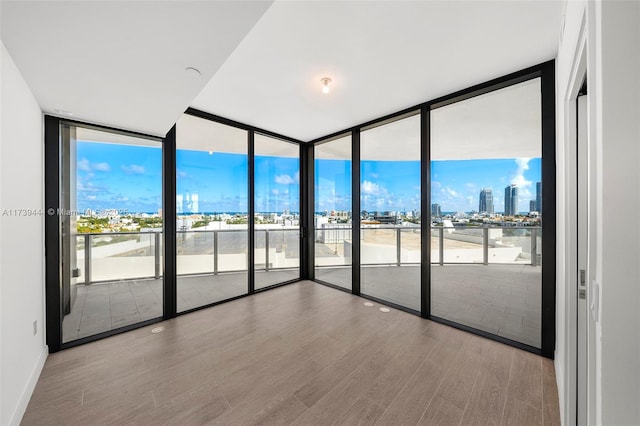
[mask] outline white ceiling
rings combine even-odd
[[[269,1],[62,1],[2,1],[1,30],[2,41],[20,70],[44,112],[64,116],[57,110],[72,111],[74,119],[162,136],[167,132],[271,4]],[[201,77],[190,77],[185,71],[185,67],[195,67],[201,71]]]
[[[55,2],[2,1],[2,40],[27,81],[44,112],[56,114],[58,109],[74,112],[73,118],[163,136],[189,105],[208,112],[307,141],[556,57],[563,1],[525,0],[503,1],[448,1],[275,1],[201,1]],[[333,79],[331,94],[321,94],[320,78],[327,76]],[[183,70],[189,65],[202,70],[201,78],[189,78]]]
[[[321,1],[276,1],[238,47],[193,103],[194,107],[306,141],[317,138],[508,73],[555,58],[562,15],[562,2],[558,1],[446,1]],[[322,95],[320,80],[324,75],[333,79],[332,92],[328,95]]]

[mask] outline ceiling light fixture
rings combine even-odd
[[[322,88],[322,92],[327,95],[330,91],[330,85],[332,81],[330,78],[326,77],[321,79],[321,82],[323,86]]]

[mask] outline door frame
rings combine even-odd
[[[582,18],[581,25],[566,89],[562,96],[565,121],[563,128],[564,136],[564,188],[566,204],[564,217],[559,217],[564,223],[564,250],[558,255],[565,266],[563,280],[566,284],[560,289],[564,294],[566,352],[562,361],[564,371],[556,365],[558,386],[563,393],[563,423],[577,425],[580,411],[580,419],[586,419],[586,424],[595,424],[595,393],[592,386],[595,382],[595,321],[589,309],[593,297],[591,285],[593,274],[593,251],[595,234],[593,230],[593,203],[595,191],[594,172],[594,153],[592,123],[589,119],[593,105],[593,96],[587,99],[586,111],[587,119],[587,141],[584,146],[586,153],[583,166],[586,171],[585,192],[587,199],[586,204],[587,228],[583,237],[586,241],[586,251],[585,280],[587,284],[585,315],[586,341],[583,346],[586,351],[586,368],[583,372],[583,380],[579,382],[578,343],[578,281],[580,281],[578,251],[578,195],[579,191],[578,168],[578,96],[586,82],[588,87],[594,87],[591,80],[593,73],[588,73],[587,18],[585,13]],[[578,386],[583,386],[584,401],[579,401]]]

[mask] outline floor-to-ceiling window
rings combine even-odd
[[[419,106],[351,128],[352,182],[353,212],[351,225],[352,239],[325,243],[323,229],[330,226],[330,210],[318,206],[341,203],[336,184],[327,180],[336,172],[327,168],[329,158],[336,158],[325,138],[314,141],[315,175],[315,280],[340,286],[362,295],[462,328],[547,356],[552,356],[554,347],[555,261],[555,139],[553,62],[548,62],[425,103]],[[341,271],[336,263],[346,261],[349,247],[353,247],[351,262],[354,272]]]
[[[292,139],[194,110],[187,111],[164,139],[46,117],[47,176],[59,176],[58,181],[47,181],[47,237],[48,342],[53,351],[183,312],[308,277],[441,321],[550,356],[554,353],[554,162],[553,63],[543,64],[318,140],[310,150]],[[313,253],[313,261],[303,258],[306,251]],[[314,198],[301,201],[301,192]]]
[[[248,293],[248,135],[247,131],[184,113],[176,125],[176,221],[177,312],[185,311]]]
[[[326,141],[314,147],[314,185],[315,191],[314,198],[314,248],[315,278],[331,284],[351,290],[352,286],[352,254],[353,250],[352,229],[352,157],[351,135]]]
[[[160,141],[61,122],[59,126],[60,178],[59,207],[48,207],[47,216],[58,218],[61,248],[60,264],[61,274],[60,296],[62,324],[62,342],[69,342],[159,317],[163,314],[162,269],[162,154]]]
[[[541,90],[539,77],[521,83],[433,109],[430,113],[431,201],[431,315],[474,328],[537,348],[541,347],[542,221],[545,215],[542,203],[542,189]]]
[[[421,248],[421,168],[420,116],[417,112],[405,117],[361,131],[360,139],[360,225],[361,293],[393,303],[416,311],[420,311],[421,274],[420,270]]]
[[[255,289],[259,289],[287,281],[298,279],[300,275],[300,148],[298,144],[256,133],[254,144],[254,245]]]

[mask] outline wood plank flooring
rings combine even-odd
[[[50,355],[22,421],[23,425],[64,424],[196,425],[205,424],[234,425],[267,424],[327,425],[375,424],[494,425],[560,425],[557,392],[552,361],[400,311],[380,312],[381,305],[364,306],[365,300],[312,282],[300,282],[160,323],[166,330],[154,335],[148,327]]]

